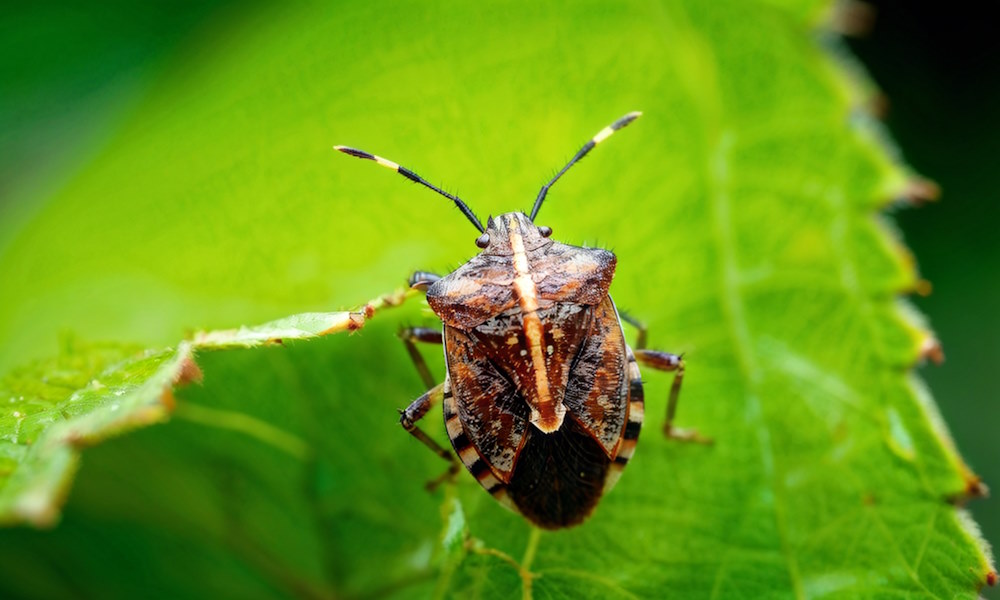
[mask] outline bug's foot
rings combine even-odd
[[[459,466],[457,462],[451,464],[447,470],[443,474],[436,478],[429,481],[425,484],[425,489],[429,492],[433,492],[443,484],[455,484],[459,470]]]
[[[696,429],[683,429],[677,428],[670,424],[665,424],[663,431],[666,438],[680,441],[696,443],[707,445],[713,444],[714,440],[710,437],[702,436]]]

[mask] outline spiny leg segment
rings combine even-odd
[[[637,331],[637,337],[635,347],[637,349],[646,349],[648,337],[648,327],[642,322],[623,311],[619,310],[619,316],[622,321],[624,321],[634,327]]]
[[[573,165],[580,160],[586,155],[597,145],[609,137],[616,131],[626,126],[643,114],[638,111],[633,111],[623,116],[608,126],[604,128],[588,141],[560,171],[547,183],[541,188],[537,196],[530,215],[530,219],[534,221],[539,210],[551,186]]]
[[[435,344],[439,345],[443,343],[443,336],[440,330],[418,327],[410,327],[402,330],[399,335],[405,346],[419,374],[427,389],[433,388],[435,380],[431,374],[424,358],[417,348],[415,343],[419,342]]]
[[[334,149],[354,157],[373,161],[382,166],[393,170],[411,181],[418,183],[450,199],[476,228],[482,233],[484,229],[478,218],[466,204],[459,198],[430,183],[411,170],[385,158],[351,147],[336,145]]]
[[[431,285],[442,278],[440,275],[434,273],[422,271],[415,271],[408,279],[408,284],[411,288],[426,292]]]
[[[425,360],[416,347],[416,343],[420,342],[439,345],[443,344],[443,336],[441,330],[419,327],[409,327],[400,331],[399,335],[425,386],[425,390],[434,387],[434,379],[430,372]],[[426,292],[427,288],[442,277],[431,272],[416,271],[407,279],[411,288]]]
[[[635,327],[638,332],[635,353],[636,360],[643,365],[660,371],[675,372],[668,398],[664,428],[664,435],[669,438],[700,443],[711,443],[712,439],[702,436],[695,430],[677,429],[673,425],[685,371],[683,356],[665,352],[647,349],[648,329],[642,322],[624,313],[619,313],[620,318]]]
[[[427,483],[428,489],[432,490],[444,481],[453,479],[459,472],[460,468],[457,460],[452,452],[444,448],[419,428],[416,424],[436,404],[442,401],[444,397],[445,382],[432,388],[415,400],[404,410],[400,414],[400,425],[435,454],[449,462],[448,470],[439,477]]]

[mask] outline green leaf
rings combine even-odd
[[[418,5],[269,8],[211,22],[181,51],[100,150],[55,196],[39,198],[37,215],[1,247],[0,366],[57,353],[57,359],[10,372],[0,397],[13,400],[0,419],[0,516],[6,524],[30,522],[0,531],[0,591],[4,596],[449,597],[879,597],[974,598],[993,567],[973,524],[955,504],[981,489],[961,460],[913,366],[934,342],[927,328],[896,296],[918,286],[913,263],[878,210],[903,193],[911,175],[896,163],[863,111],[863,87],[819,47],[810,30],[828,9],[824,2],[676,1],[585,6],[577,3],[436,9]],[[395,412],[422,391],[394,332],[404,322],[432,324],[434,317],[415,301],[370,323],[357,335],[275,344],[359,325],[370,311],[293,317],[258,328],[228,330],[238,324],[345,306],[391,289],[412,269],[446,270],[474,252],[474,231],[440,198],[382,169],[334,154],[332,144],[352,144],[396,160],[461,195],[481,214],[527,208],[545,177],[602,125],[633,108],[644,117],[603,145],[555,186],[538,220],[564,242],[611,244],[620,260],[612,292],[618,305],[649,324],[652,346],[685,354],[688,366],[678,419],[715,439],[713,446],[673,443],[658,435],[670,378],[647,372],[647,424],[633,462],[587,524],[564,532],[538,532],[498,505],[467,476],[431,494],[422,487],[445,466],[399,429]],[[83,339],[126,339],[128,345],[51,344],[67,328]],[[174,345],[190,327],[228,332],[194,335],[171,350],[136,354],[138,348]],[[432,413],[426,429],[443,440],[441,418]],[[179,380],[196,380],[195,357],[205,381],[175,389]],[[432,349],[432,369],[443,374],[442,358]]]
[[[176,349],[138,351],[134,348],[111,346],[83,347],[70,343],[60,357],[16,371],[6,377],[0,390],[0,398],[9,398],[8,409],[0,421],[0,455],[5,459],[0,465],[0,525],[26,521],[39,526],[53,525],[78,462],[80,449],[133,429],[166,421],[175,405],[174,387],[203,379],[195,360],[196,351],[255,347],[360,329],[378,307],[400,304],[410,292],[386,296],[369,303],[360,312],[316,313],[296,315],[254,327],[196,333],[191,341],[182,341]],[[215,413],[208,408],[184,405],[180,416],[218,426],[224,423],[231,428],[262,439],[302,458],[308,453],[303,442],[264,423],[236,414]]]

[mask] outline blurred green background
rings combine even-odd
[[[156,98],[145,114],[155,116],[158,131],[190,141],[182,146],[152,138],[170,151],[148,167],[200,173],[206,164],[257,163],[260,180],[277,180],[256,148],[234,156],[185,155],[179,148],[197,149],[201,132],[173,128],[174,110],[194,101],[163,82],[185,81],[187,88],[224,94],[227,83],[210,79],[222,50],[238,36],[263,31],[286,15],[273,6],[225,2],[103,3],[97,6],[43,3],[4,6],[0,26],[0,258],[11,256],[37,232],[55,223],[71,241],[75,226],[100,231],[101,206],[63,205],[58,216],[42,214],[38,201],[73,185],[87,185],[87,167],[111,139],[143,139],[143,124],[129,119],[139,102]],[[994,236],[997,186],[991,169],[998,151],[998,42],[973,2],[960,6],[881,2],[870,34],[849,44],[889,99],[887,124],[906,161],[944,188],[943,201],[922,208],[901,210],[894,216],[934,293],[915,300],[942,340],[948,360],[943,366],[922,369],[965,458],[988,483],[1000,482],[992,423],[1000,416],[992,368],[1000,361],[1000,246]],[[150,228],[109,244],[127,251],[113,280],[76,282],[80,294],[104,294],[109,300],[102,315],[77,314],[74,331],[86,339],[125,339],[146,344],[174,343],[178,321],[192,327],[219,326],[256,320],[272,306],[276,314],[306,297],[299,310],[333,310],[385,291],[385,281],[401,282],[400,264],[454,260],[468,254],[473,231],[455,213],[431,197],[414,192],[410,209],[374,219],[365,204],[331,206],[330,220],[314,219],[307,240],[320,231],[378,241],[432,217],[445,225],[427,235],[447,238],[444,247],[394,245],[387,252],[375,242],[357,251],[372,254],[376,266],[354,271],[341,265],[339,281],[323,282],[331,258],[298,246],[295,232],[281,228],[299,198],[311,193],[310,182],[345,177],[332,155],[329,163],[312,163],[302,180],[272,199],[275,207],[230,214],[189,219],[207,208],[181,197],[157,207],[159,220],[190,219],[194,234],[209,248],[217,235],[210,224],[223,222],[259,242],[256,264],[266,263],[269,255],[291,256],[287,285],[272,289],[262,280],[252,300],[225,290],[255,273],[233,272],[206,283],[197,250],[182,247],[148,258],[153,264],[173,263],[168,282],[133,267],[151,247],[161,253],[171,245]],[[494,107],[489,90],[505,61],[484,67],[470,65],[463,79],[418,82],[412,94],[437,98],[452,85],[471,89],[492,112],[482,116],[511,131],[511,147],[524,148],[524,157],[497,167],[495,173],[535,171],[540,163],[552,168],[583,139],[569,135],[561,108],[548,105],[545,83],[512,81],[504,85],[538,85],[536,99],[519,107]],[[401,156],[390,156],[466,196],[481,215],[509,210],[512,196],[527,205],[533,192],[499,180],[493,190],[469,189],[462,174],[480,170],[494,153],[477,143],[480,125],[462,119],[477,106],[444,105],[419,128],[438,127],[441,147],[455,149],[455,155],[427,167]],[[270,151],[287,156],[314,142],[355,144],[377,152],[391,139],[406,139],[410,131],[383,132],[363,121],[340,127],[334,107],[317,103],[314,111],[295,120],[254,123],[245,118],[255,107],[237,103],[196,119],[229,119],[233,130],[259,126]],[[21,278],[33,281],[33,303],[21,303],[21,313],[0,315],[0,371],[57,350],[56,326],[51,336],[31,337],[10,323],[44,320],[66,291],[61,251],[18,260]],[[433,66],[438,50],[417,42],[418,55],[381,56],[377,70],[352,69],[356,56],[345,56],[273,83],[272,95],[295,94],[305,79],[328,77],[334,69],[354,83],[350,94],[373,112],[405,112],[402,95],[379,96],[379,90],[392,88],[398,64],[418,60]],[[590,235],[622,236],[636,222],[605,225],[583,211],[558,235],[578,240]],[[253,79],[261,62],[277,61],[283,47],[313,42],[289,37],[240,58],[246,63],[224,68]],[[372,195],[405,193],[402,181],[352,162],[350,170],[372,186]],[[988,539],[1000,540],[1000,518],[990,500],[970,505]],[[521,131],[517,113],[526,110],[549,115],[550,131]],[[116,302],[133,306],[138,299],[154,309],[118,322]],[[125,190],[108,187],[107,193],[155,197],[159,191],[130,180]],[[116,256],[73,256],[83,265],[116,264]],[[351,11],[344,10],[344,31],[362,46],[368,32],[350,30]],[[609,101],[607,107],[587,106],[587,114],[618,115],[621,107]],[[226,185],[207,179],[202,193],[227,194]],[[186,294],[183,286],[192,282],[213,301]],[[588,26],[599,36],[603,17],[598,9]],[[24,292],[0,283],[3,294],[16,297]],[[561,34],[539,28],[538,37]],[[325,140],[333,129],[344,138]],[[387,9],[386,22],[398,17]]]

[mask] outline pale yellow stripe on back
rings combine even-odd
[[[543,346],[543,326],[537,314],[538,304],[537,289],[532,278],[522,237],[517,227],[512,227],[509,231],[515,274],[514,285],[522,312],[524,332],[529,345],[535,379],[537,402],[532,408],[531,422],[544,432],[552,432],[560,427],[565,414],[565,407],[560,403],[556,406],[552,399],[548,381]]]

